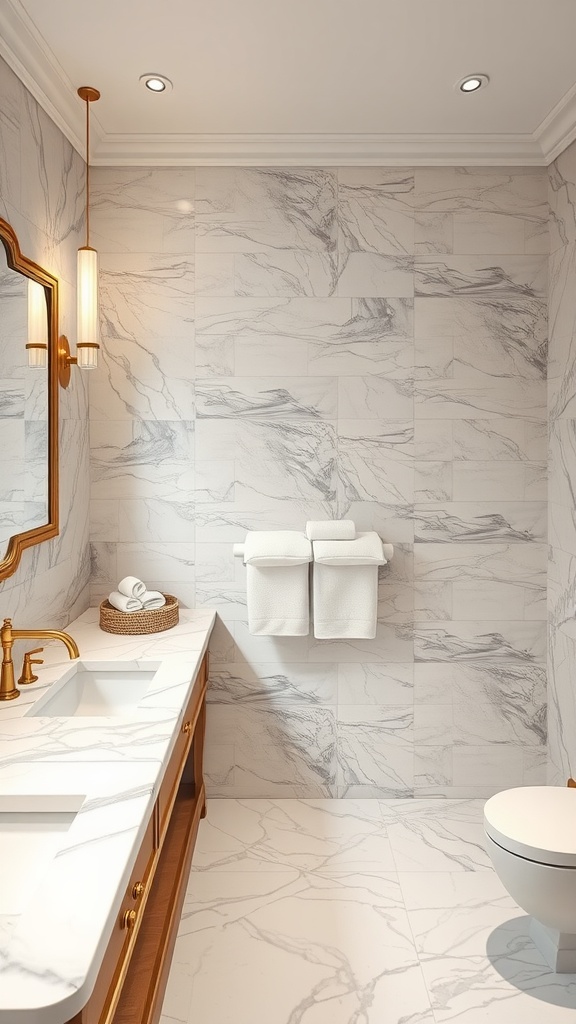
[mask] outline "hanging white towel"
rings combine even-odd
[[[127,597],[139,599],[141,600],[142,596],[146,590],[145,584],[137,578],[133,576],[127,576],[118,583],[117,591]]]
[[[117,609],[124,612],[129,613],[141,610],[143,606],[141,601],[137,598],[129,597],[118,591],[114,591],[110,593],[108,600],[110,604]]]
[[[303,636],[309,634],[309,564],[312,558],[312,545],[303,533],[288,531],[254,531],[247,535],[244,550],[244,559],[247,569],[247,599],[249,632],[254,635],[289,636]]]
[[[306,535],[312,541],[335,540],[353,540],[356,536],[356,530],[354,522],[350,520],[325,520],[323,521],[308,521],[306,524]]]
[[[361,533],[354,541],[314,541],[313,597],[314,637],[325,639],[354,638],[371,639],[376,637],[378,592],[378,566],[386,563],[381,540],[375,532]]]
[[[162,607],[166,604],[166,600],[162,592],[145,590],[141,598],[142,607],[146,610],[158,609]]]

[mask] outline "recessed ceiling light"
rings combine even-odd
[[[172,89],[172,82],[167,77],[157,74],[150,73],[141,76],[139,80],[143,83],[146,88],[152,92],[159,93]]]
[[[486,86],[489,82],[489,77],[484,74],[476,74],[474,75],[469,75],[462,79],[456,84],[456,88],[465,93],[469,93],[477,91],[481,88]]]

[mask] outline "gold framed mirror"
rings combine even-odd
[[[59,533],[58,510],[58,281],[54,276],[22,254],[17,236],[10,224],[0,218],[0,380],[0,581],[7,579],[16,571],[24,549],[54,537]]]

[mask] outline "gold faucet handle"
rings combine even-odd
[[[31,666],[44,663],[43,659],[33,659],[32,655],[43,652],[43,648],[37,648],[25,653],[23,664],[22,673],[18,681],[19,685],[25,685],[37,681],[38,676],[34,674]]]

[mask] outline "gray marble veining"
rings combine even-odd
[[[95,173],[94,231],[102,252],[105,349],[99,370],[91,378],[92,430],[93,599],[101,597],[118,572],[138,565],[159,586],[220,614],[212,644],[207,775],[211,794],[238,797],[410,796],[420,792],[489,794],[494,787],[542,780],[546,496],[543,473],[546,456],[546,173],[540,168],[198,168],[98,168]],[[247,631],[244,570],[230,552],[253,529],[302,529],[307,519],[345,516],[396,545],[394,560],[380,575],[377,637],[373,640],[330,641],[253,637]],[[570,362],[555,345],[558,384],[551,397],[568,424],[571,397],[560,382]],[[466,685],[482,712],[477,722],[466,724]],[[570,473],[562,472],[554,506],[562,510]],[[571,321],[566,304],[557,315],[558,329]],[[558,621],[566,620],[566,601],[558,597]],[[564,269],[555,294],[566,294]]]

